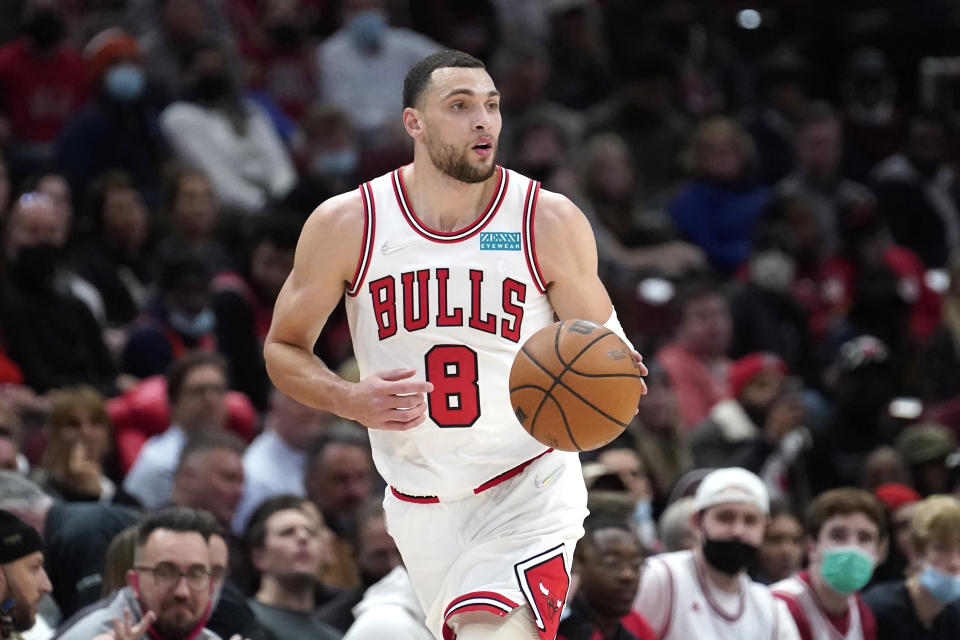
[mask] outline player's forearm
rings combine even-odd
[[[268,375],[277,389],[304,405],[334,413],[342,417],[352,418],[347,410],[347,402],[352,384],[331,371],[323,362],[312,353],[296,345],[274,341],[268,341],[264,348],[264,356]]]

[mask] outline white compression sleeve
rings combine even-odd
[[[611,312],[611,314],[607,321],[602,325],[610,330],[624,341],[632,350],[636,350],[633,344],[627,337],[619,321],[615,307]]]

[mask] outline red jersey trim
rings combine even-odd
[[[541,183],[531,180],[527,192],[525,199],[522,230],[524,255],[533,281],[538,291],[542,294],[546,294],[546,283],[541,273],[536,254],[534,231],[534,217]]]
[[[368,270],[369,266],[372,261],[375,233],[375,203],[369,181],[360,186],[364,210],[364,223],[362,252],[351,284],[346,291],[348,296],[355,297],[359,292]]]
[[[553,450],[553,447],[548,449],[534,457],[504,472],[482,484],[473,490],[473,494],[478,494],[492,488],[521,473],[527,467],[535,461]],[[440,499],[436,496],[416,496],[403,493],[399,491],[391,485],[390,489],[393,495],[398,499],[402,501],[420,504],[430,504],[439,503]]]
[[[485,611],[503,617],[510,613],[519,605],[503,595],[493,592],[480,591],[467,593],[454,599],[446,609],[444,614],[443,633],[444,640],[454,640],[456,636],[447,623],[450,617],[454,615],[471,611]]]
[[[509,173],[497,165],[497,186],[483,214],[468,226],[458,231],[447,233],[434,230],[425,225],[415,214],[405,191],[401,168],[394,171],[392,177],[393,186],[398,204],[403,215],[414,231],[423,237],[436,242],[451,243],[462,241],[474,236],[490,222],[496,214],[505,197],[509,181]]]
[[[668,563],[662,562],[667,572],[668,584],[668,596],[667,617],[663,628],[656,636],[661,640],[667,637],[672,626],[673,616],[675,605],[674,580],[673,573]]]
[[[737,611],[732,615],[726,612],[714,599],[711,593],[705,577],[703,574],[703,569],[695,557],[691,555],[691,561],[694,565],[696,577],[703,593],[710,607],[721,617],[729,622],[734,622],[740,619],[744,612],[747,596],[743,587],[740,591],[739,606]]]

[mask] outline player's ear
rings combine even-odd
[[[416,139],[422,135],[422,124],[419,112],[410,106],[404,109],[402,116],[404,127],[409,135],[413,138]]]

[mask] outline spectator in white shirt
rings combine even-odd
[[[196,46],[187,58],[185,78],[187,100],[173,103],[160,114],[160,126],[175,155],[185,163],[203,170],[209,176],[218,199],[224,208],[246,214],[261,214],[270,202],[281,199],[293,188],[297,177],[288,153],[265,111],[253,101],[242,98],[229,73],[223,52],[216,44],[205,42]]]
[[[366,147],[380,147],[391,141],[390,124],[401,125],[396,115],[402,111],[402,80],[407,72],[418,60],[439,50],[440,46],[427,38],[410,30],[389,26],[386,0],[345,0],[344,25],[318,47],[316,56],[321,85],[321,93],[327,101],[339,106],[349,113]]]
[[[666,554],[648,559],[641,578],[639,593],[634,603],[634,610],[643,615],[661,640],[686,640],[692,638],[710,638],[714,640],[766,638],[777,640],[798,640],[799,636],[792,617],[783,602],[776,600],[767,588],[750,580],[746,573],[761,544],[769,511],[769,497],[764,483],[753,473],[736,467],[714,470],[703,479],[694,497],[694,513],[690,516],[697,543],[692,550]]]
[[[191,352],[174,362],[167,376],[168,393],[172,422],[165,432],[150,438],[143,446],[123,485],[124,489],[140,501],[147,509],[155,509],[168,503],[172,492],[174,475],[183,449],[189,437],[204,430],[223,429],[227,414],[225,400],[227,389],[226,362],[218,354],[206,352]]]
[[[277,495],[286,494],[305,496],[304,481],[307,445],[331,423],[334,416],[324,411],[308,407],[275,390],[271,396],[271,407],[264,420],[264,431],[254,439],[244,455],[243,462],[245,478],[244,494],[235,512],[231,529],[238,535],[242,535],[254,510],[266,500]]]

